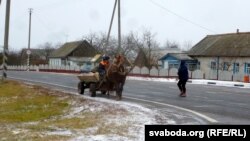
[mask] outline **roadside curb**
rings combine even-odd
[[[223,86],[230,87],[245,88],[250,88],[250,83],[236,82],[224,81],[208,80],[201,80],[191,79],[193,80],[189,80],[188,82],[193,84],[197,84],[212,85]]]
[[[212,80],[198,79],[189,79],[187,82],[187,83],[194,84],[206,85],[219,86],[231,87],[240,88],[250,88],[250,83],[237,82],[225,81]],[[178,79],[174,78],[155,78],[145,77],[141,77],[129,76],[128,79],[129,80],[147,81],[162,82],[173,82],[177,83],[178,81]]]

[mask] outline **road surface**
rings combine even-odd
[[[123,95],[123,100],[136,103],[141,104],[149,108],[156,109],[165,114],[170,118],[174,118],[177,124],[250,124],[250,89],[224,87],[204,85],[191,84],[187,84],[187,98],[179,97],[179,91],[177,87],[176,83],[170,82],[152,82],[133,80],[128,79],[125,85]],[[75,75],[69,74],[70,75],[52,73],[32,72],[22,72],[8,71],[8,77],[12,79],[17,79],[23,81],[28,81],[37,83],[45,85],[49,87],[55,88],[59,88],[67,91],[76,92],[77,84],[79,81]]]

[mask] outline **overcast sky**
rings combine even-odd
[[[122,34],[126,34],[131,31],[138,32],[140,35],[144,29],[150,30],[156,35],[155,38],[163,45],[166,40],[175,41],[181,45],[185,42],[190,42],[194,45],[207,35],[216,34],[229,33],[236,32],[237,27],[242,32],[250,32],[250,0],[121,0],[122,16]],[[115,0],[11,0],[11,7],[10,36],[9,44],[12,49],[20,49],[28,46],[28,20],[29,16],[28,12],[28,8],[33,8],[34,10],[32,16],[32,28],[31,47],[35,48],[40,44],[47,42],[57,43],[60,42],[72,41],[80,39],[85,35],[95,32],[107,32],[111,17],[113,6]],[[2,0],[2,4],[0,6],[0,47],[3,43],[4,39],[4,23],[6,0]],[[112,31],[112,35],[117,36],[117,19],[115,19]]]

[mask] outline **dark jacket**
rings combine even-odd
[[[188,69],[187,69],[185,61],[181,61],[180,67],[179,67],[178,71],[178,75],[180,80],[186,80],[187,82],[188,78]]]
[[[98,72],[102,75],[104,75],[106,73],[106,69],[105,69],[109,64],[110,63],[106,60],[104,60],[99,63]]]

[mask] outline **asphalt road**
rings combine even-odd
[[[170,118],[174,118],[177,124],[250,124],[250,89],[224,87],[204,85],[191,84],[187,84],[187,97],[183,98],[178,96],[179,92],[176,83],[156,82],[150,82],[134,80],[126,80],[123,95],[124,99],[123,100],[140,104],[159,111],[165,114]],[[78,78],[74,75],[69,75],[50,73],[26,72],[17,72],[9,71],[7,77],[17,79],[24,81],[36,81],[36,83],[44,84],[48,83],[45,85],[53,88],[60,88],[65,90],[70,91],[76,92],[77,84],[79,82]]]

